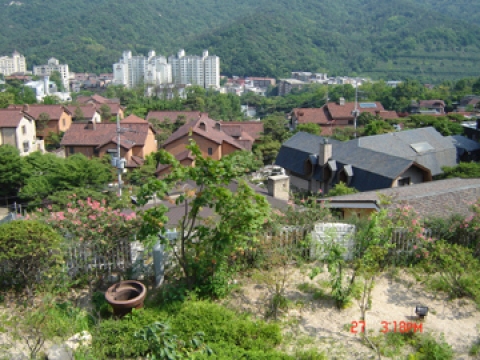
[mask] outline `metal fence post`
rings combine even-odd
[[[155,287],[158,287],[162,285],[164,280],[165,264],[165,259],[164,244],[163,246],[160,242],[156,242],[158,243],[153,247],[153,257],[155,277]]]

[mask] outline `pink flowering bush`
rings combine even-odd
[[[105,200],[98,201],[94,200],[89,197],[86,200],[78,199],[74,193],[69,198],[65,211],[52,211],[52,207],[48,206],[33,216],[42,219],[59,231],[59,232],[75,241],[88,242],[101,247],[106,250],[113,248],[118,241],[125,238],[132,239],[137,230],[140,226],[140,217],[137,217],[135,212],[128,211],[122,211],[108,206]]]
[[[398,206],[390,210],[388,215],[394,228],[393,238],[397,247],[402,247],[402,243],[407,242],[413,245],[413,254],[416,259],[420,259],[427,258],[430,254],[432,245],[435,240],[431,237],[426,235],[425,228],[418,212],[409,205],[398,205]]]

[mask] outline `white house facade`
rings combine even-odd
[[[16,147],[20,151],[20,155],[25,156],[33,152],[38,151],[45,152],[44,141],[36,139],[36,131],[35,120],[17,109],[0,109],[0,145],[4,145],[8,144]]]

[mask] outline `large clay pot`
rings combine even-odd
[[[145,285],[138,281],[132,280],[126,280],[117,283],[108,288],[105,294],[106,301],[112,306],[115,315],[121,317],[131,312],[133,308],[137,309],[142,308],[147,292]]]

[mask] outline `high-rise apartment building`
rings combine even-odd
[[[65,91],[69,91],[69,78],[70,80],[69,66],[66,64],[60,64],[58,59],[52,57],[48,60],[47,64],[43,65],[33,66],[33,74],[39,76],[51,76],[55,71],[59,72],[64,90]]]
[[[163,56],[157,56],[153,50],[149,52],[148,57],[142,56],[132,56],[131,51],[125,51],[119,62],[113,65],[114,83],[124,85],[129,88],[135,87],[143,82],[146,86],[153,86],[170,84],[183,85],[188,84],[201,86],[207,88],[220,88],[220,59],[216,56],[209,56],[208,51],[204,51],[202,56],[186,56],[184,50],[180,50],[176,56],[171,56],[167,59]]]
[[[149,52],[148,57],[142,56],[132,56],[131,51],[125,51],[119,62],[113,65],[114,84],[120,85],[124,85],[128,88],[132,88],[141,84],[142,82],[146,84],[152,85],[167,84],[172,82],[171,68],[167,62],[166,58],[162,56],[156,56],[155,50]]]
[[[8,76],[14,73],[26,73],[26,62],[25,57],[15,50],[11,56],[13,57],[3,56],[0,57],[0,73],[4,75],[4,76]]]
[[[172,71],[174,82],[177,84],[187,84],[198,85],[207,88],[220,88],[220,59],[216,56],[209,56],[207,49],[203,52],[202,56],[186,56],[183,49],[178,52],[176,56],[169,56],[168,61],[172,66]]]

